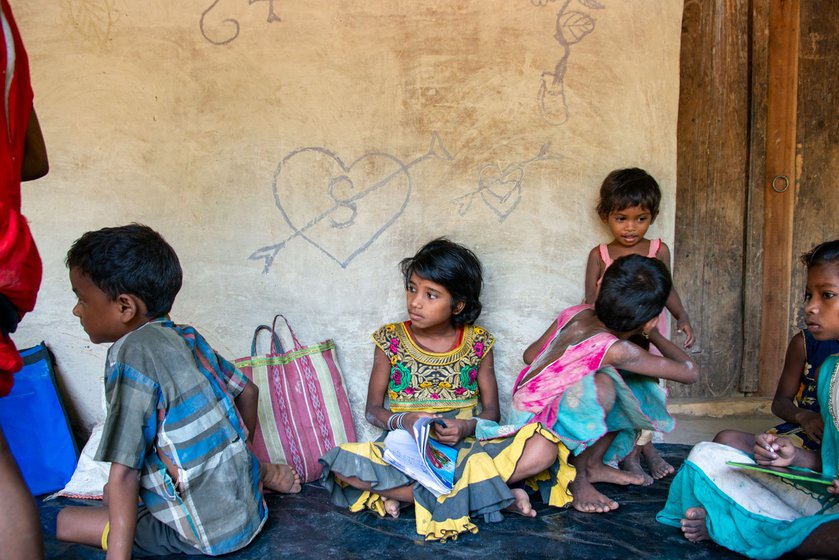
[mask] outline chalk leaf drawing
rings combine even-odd
[[[384,153],[367,153],[348,165],[336,154],[322,147],[304,147],[291,152],[283,158],[274,175],[273,190],[276,204],[284,220],[294,232],[278,244],[259,248],[248,259],[264,261],[264,273],[268,272],[278,253],[294,238],[301,237],[344,268],[357,256],[364,251],[403,214],[414,186],[409,169],[431,157],[451,162],[452,158],[435,130],[427,152],[407,164],[392,155]]]
[[[522,197],[522,187],[525,176],[525,168],[533,162],[548,160],[560,160],[561,156],[550,153],[550,142],[546,142],[541,148],[538,154],[530,159],[502,166],[499,162],[487,162],[480,165],[477,174],[478,188],[474,191],[455,200],[459,204],[458,213],[462,216],[466,215],[475,197],[479,196],[487,207],[495,213],[501,223],[510,215],[520,202]]]
[[[199,26],[201,33],[207,41],[216,45],[224,45],[230,43],[238,37],[240,32],[240,25],[237,19],[231,18],[224,18],[221,23],[226,24],[227,31],[222,36],[211,36],[207,31],[207,17],[217,6],[222,0],[214,0],[210,6],[202,13]],[[276,0],[247,0],[250,6],[258,2],[268,2],[268,7],[267,22],[272,23],[282,21],[279,15],[277,15],[274,9],[274,4]]]
[[[596,20],[587,13],[575,10],[569,8],[573,0],[563,0],[556,19],[556,31],[554,37],[561,47],[561,56],[552,72],[543,72],[537,98],[538,98],[541,116],[546,123],[555,126],[563,124],[567,121],[569,114],[564,87],[564,80],[572,45],[578,43],[585,37],[594,31]],[[576,0],[583,6],[592,10],[605,9],[604,5],[595,0]],[[539,7],[545,7],[548,1],[552,2],[556,0],[531,0],[532,4]]]
[[[62,5],[64,16],[85,41],[100,46],[106,46],[112,37],[114,26],[118,18],[117,0],[63,0]]]

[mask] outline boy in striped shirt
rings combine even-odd
[[[229,362],[217,354],[193,327],[176,325],[167,317],[183,279],[177,255],[158,233],[143,225],[133,224],[86,233],[72,245],[66,260],[74,293],[79,299],[73,310],[93,343],[113,343],[106,358],[105,383],[108,411],[96,459],[112,463],[102,507],[68,507],[60,512],[57,523],[57,538],[102,547],[109,559],[178,554],[222,555],[245,547],[262,529],[268,514],[262,491],[262,468],[248,446],[248,428],[254,425],[258,390]],[[292,479],[285,490],[299,491],[299,479]]]

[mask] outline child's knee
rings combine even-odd
[[[727,429],[717,433],[713,440],[714,442],[730,446],[747,452],[752,452],[754,445],[754,436],[749,433],[736,430]]]
[[[713,438],[713,442],[727,445],[731,445],[734,441],[739,439],[737,436],[739,432],[732,430],[727,430],[729,429],[718,432]]]
[[[597,391],[597,397],[601,405],[606,411],[611,410],[615,400],[615,393],[614,382],[607,374],[601,373],[595,373],[594,379]]]
[[[533,454],[532,457],[535,462],[543,466],[543,469],[551,466],[558,459],[558,444],[543,436],[537,433],[532,437],[530,446]]]

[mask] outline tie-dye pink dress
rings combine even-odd
[[[527,424],[538,422],[551,429],[576,456],[609,432],[618,432],[605,457],[606,460],[621,459],[632,450],[639,429],[671,431],[675,423],[667,412],[665,403],[666,393],[658,384],[656,378],[624,372],[620,373],[612,366],[603,364],[603,359],[610,346],[619,339],[608,332],[600,333],[567,348],[557,357],[554,349],[558,335],[569,322],[580,313],[593,308],[588,305],[579,305],[564,310],[557,319],[557,330],[537,355],[532,364],[524,368],[516,380],[512,401],[513,407],[508,424],[502,425],[480,419],[476,433],[481,440],[513,434]],[[608,414],[600,404],[593,375],[598,372],[610,376],[615,388],[616,403]],[[526,379],[531,370],[540,368],[548,360],[552,360],[534,376]]]

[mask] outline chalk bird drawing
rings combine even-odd
[[[250,255],[249,260],[264,260],[264,273],[268,272],[278,254],[290,240],[301,237],[344,268],[357,256],[364,251],[403,214],[410,198],[414,183],[408,170],[431,157],[451,162],[452,158],[436,131],[432,135],[428,151],[407,164],[390,154],[374,152],[365,154],[348,165],[332,151],[322,147],[306,147],[295,150],[286,155],[276,169],[273,182],[273,191],[277,207],[293,233],[278,244],[262,247]]]
[[[596,20],[587,13],[568,8],[574,0],[563,0],[556,19],[556,31],[554,37],[561,47],[562,53],[561,57],[552,72],[543,72],[538,94],[540,113],[546,123],[555,126],[564,124],[569,116],[564,87],[564,80],[572,45],[578,43],[595,29]],[[595,0],[576,0],[583,6],[593,10],[605,9],[604,5]],[[534,6],[542,7],[557,0],[530,0]]]
[[[215,9],[221,0],[214,0],[210,6],[202,13],[199,24],[200,30],[205,39],[211,43],[218,45],[224,45],[230,43],[238,37],[240,32],[240,25],[237,19],[230,18],[224,18],[223,23],[227,24],[229,31],[224,37],[218,38],[211,37],[206,30],[206,20],[209,13]],[[274,9],[275,0],[248,0],[248,4],[252,5],[258,2],[268,2],[268,9],[267,22],[272,23],[282,21],[280,17],[276,13]]]
[[[495,213],[498,218],[499,223],[504,221],[518,205],[522,197],[522,186],[525,176],[525,168],[533,162],[548,160],[560,160],[561,156],[550,153],[550,141],[542,145],[538,154],[530,159],[505,165],[498,162],[485,162],[479,166],[477,174],[478,189],[454,200],[459,204],[458,212],[462,217],[466,214],[476,196],[480,196],[486,206]]]

